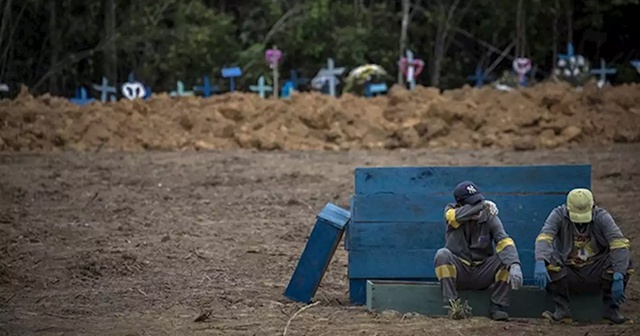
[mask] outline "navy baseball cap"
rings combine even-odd
[[[459,183],[456,187],[454,191],[454,197],[456,201],[461,204],[468,204],[472,205],[484,200],[485,199],[480,190],[478,186],[474,183],[470,181],[464,181]]]

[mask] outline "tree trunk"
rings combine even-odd
[[[49,31],[51,35],[49,42],[50,42],[51,53],[50,60],[50,67],[54,69],[59,61],[59,57],[61,48],[61,43],[60,32],[58,26],[57,14],[58,10],[57,9],[59,1],[57,0],[48,0],[49,18]],[[58,79],[58,73],[56,72],[50,76],[49,81],[49,88],[48,90],[51,95],[55,95],[59,94]]]
[[[522,36],[521,37],[522,25],[522,4],[523,0],[518,0],[516,8],[516,36],[515,53],[513,57],[518,58],[522,56],[522,46],[521,42]]]
[[[431,86],[438,87],[439,85],[442,63],[442,59],[444,56],[444,52],[447,32],[446,31],[446,25],[444,19],[438,23],[436,34],[436,38],[434,46],[434,53],[432,57],[431,78]]]
[[[115,38],[116,32],[116,0],[104,0],[105,10],[105,38],[107,42],[104,53],[104,74],[111,83],[117,83],[118,79],[118,64],[117,50]]]
[[[558,56],[558,24],[560,15],[559,10],[560,12],[559,0],[555,0],[554,7],[554,19],[552,29],[552,46],[553,44],[552,51],[552,57],[553,55],[552,61],[553,67],[555,69]]]
[[[402,19],[401,34],[399,42],[399,59],[402,58],[405,51],[407,47],[407,37],[409,22],[409,14],[410,4],[409,0],[402,0]],[[397,77],[397,81],[400,86],[404,84],[403,78],[403,74],[401,69],[399,69]]]

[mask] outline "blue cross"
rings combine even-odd
[[[173,91],[171,91],[169,95],[173,97],[177,96],[181,97],[186,96],[193,96],[195,92],[191,91],[185,91],[183,82],[181,81],[177,81],[177,90]]]
[[[150,86],[144,86],[141,81],[140,83],[145,87],[145,95],[143,98],[144,100],[148,100],[151,96],[152,93],[151,88]],[[133,72],[130,72],[128,76],[128,82],[131,83],[140,82],[136,80]]]
[[[372,84],[374,83],[367,82],[366,85],[366,89],[365,96],[370,97],[371,97],[378,94],[386,92],[388,88],[386,83],[378,83]]]
[[[267,92],[272,92],[273,90],[272,86],[265,85],[265,81],[264,76],[260,76],[258,79],[258,85],[250,85],[249,89],[254,92],[258,92],[261,98],[265,98],[266,91]]]
[[[289,80],[292,84],[294,89],[297,91],[299,86],[303,86],[307,84],[310,80],[307,78],[298,78],[297,73],[294,69],[290,71],[290,76]]]
[[[475,87],[481,87],[484,85],[484,81],[490,79],[485,74],[480,65],[478,64],[475,70],[475,74],[471,76],[468,76],[468,80],[473,81],[475,81]]]
[[[221,69],[221,73],[223,78],[229,78],[230,80],[230,92],[234,92],[235,90],[235,80],[233,80],[237,77],[240,77],[242,74],[242,70],[238,67],[230,67],[228,68],[223,68]]]
[[[102,79],[102,83],[101,85],[95,84],[92,85],[93,89],[94,89],[100,92],[101,100],[104,104],[106,102],[108,97],[109,97],[109,93],[113,93],[110,97],[111,102],[112,101],[116,101],[116,97],[117,91],[115,87],[113,86],[109,86],[108,84],[108,80],[107,78],[103,76]]]
[[[640,60],[634,60],[630,62],[633,67],[635,68],[638,73],[640,73]]]
[[[558,57],[560,59],[569,60],[570,58],[575,56],[574,48],[572,43],[568,43],[567,46],[567,54],[559,54]]]
[[[81,89],[76,89],[76,96],[70,99],[71,102],[82,106],[95,101],[95,99],[89,98],[88,99],[87,90],[83,87],[79,88]]]
[[[609,74],[614,74],[618,71],[614,68],[606,68],[606,64],[604,59],[601,59],[600,64],[601,64],[601,68],[597,69],[592,69],[590,72],[595,75],[600,75],[600,81],[604,84],[606,81],[606,75]]]
[[[215,85],[211,85],[210,82],[209,76],[203,76],[203,85],[201,86],[194,86],[193,89],[194,91],[203,93],[203,97],[208,97],[212,95],[210,94],[217,92],[218,90],[217,86]]]

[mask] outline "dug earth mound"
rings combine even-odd
[[[634,84],[598,89],[592,82],[580,91],[561,83],[544,83],[531,88],[506,92],[487,87],[478,89],[469,87],[441,92],[434,88],[418,87],[412,92],[395,85],[387,95],[368,99],[347,94],[338,99],[317,93],[298,93],[287,99],[263,99],[252,93],[234,93],[218,95],[209,98],[193,97],[172,98],[165,94],[154,95],[147,101],[96,102],[83,106],[76,105],[63,98],[46,95],[33,98],[24,87],[16,99],[0,101],[0,151],[110,150],[184,150],[253,148],[261,150],[325,150],[423,148],[448,148],[471,149],[484,147],[521,150],[548,149],[581,145],[604,145],[616,142],[640,142],[640,85]]]

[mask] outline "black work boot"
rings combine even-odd
[[[552,296],[555,306],[555,311],[553,312],[547,311],[543,312],[542,316],[547,319],[553,322],[568,323],[573,323],[569,303],[569,292],[567,280],[563,278],[548,284],[548,290]]]
[[[607,291],[603,291],[603,304],[604,306],[603,319],[609,321],[614,324],[622,324],[630,320],[624,316],[619,313],[619,306],[614,303],[611,297],[611,293]]]
[[[492,302],[490,311],[491,315],[491,319],[497,321],[508,321],[509,317],[508,312],[504,311],[503,307]]]

